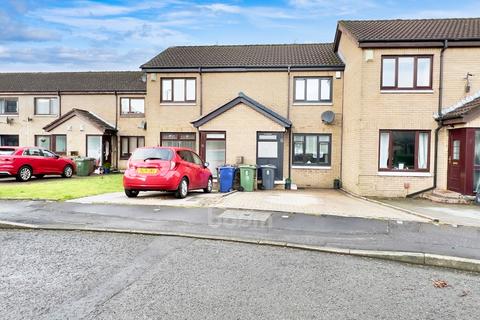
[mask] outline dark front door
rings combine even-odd
[[[466,130],[464,129],[449,130],[448,166],[447,185],[448,190],[449,190],[465,194],[466,192],[465,188],[466,158]]]
[[[276,166],[275,175],[275,180],[283,180],[283,153],[284,137],[284,133],[272,132],[258,132],[257,135],[257,164],[260,165],[267,165],[267,164]]]

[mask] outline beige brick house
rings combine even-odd
[[[139,145],[183,146],[195,149],[210,165],[212,172],[221,164],[273,164],[277,166],[276,182],[281,185],[288,178],[301,187],[332,188],[334,179],[339,179],[346,190],[362,195],[402,197],[437,188],[472,195],[480,183],[480,19],[432,19],[430,20],[339,21],[333,44],[198,46],[170,47],[140,67],[142,72],[69,73],[51,74],[0,74],[0,144],[38,144],[62,153],[95,156],[103,163],[108,162],[122,169],[130,153]]]

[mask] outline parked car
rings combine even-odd
[[[60,156],[48,150],[36,147],[0,147],[0,176],[9,176],[16,177],[17,181],[24,182],[30,180],[33,175],[38,178],[42,178],[46,175],[60,175],[65,178],[70,178],[74,174],[76,167],[74,161],[68,158]]]
[[[140,191],[175,191],[176,198],[185,198],[189,190],[202,189],[207,193],[212,192],[213,182],[212,174],[208,168],[208,163],[203,162],[199,156],[193,151],[187,148],[165,147],[147,147],[136,149],[133,153],[128,161],[127,168],[124,174],[123,182],[126,196],[131,197],[137,197]]]

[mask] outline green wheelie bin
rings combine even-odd
[[[256,170],[256,166],[252,165],[241,165],[239,166],[240,174],[240,184],[243,190],[243,191],[247,191],[250,192],[254,190],[255,180],[256,179],[255,174]]]
[[[76,171],[77,176],[89,176],[91,172],[90,171],[90,162],[88,158],[77,158],[76,160],[75,158],[76,168],[77,166]]]

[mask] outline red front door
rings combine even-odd
[[[448,166],[447,189],[453,191],[458,192],[464,194],[466,193],[465,187],[466,157],[466,130],[464,129],[449,130]]]

